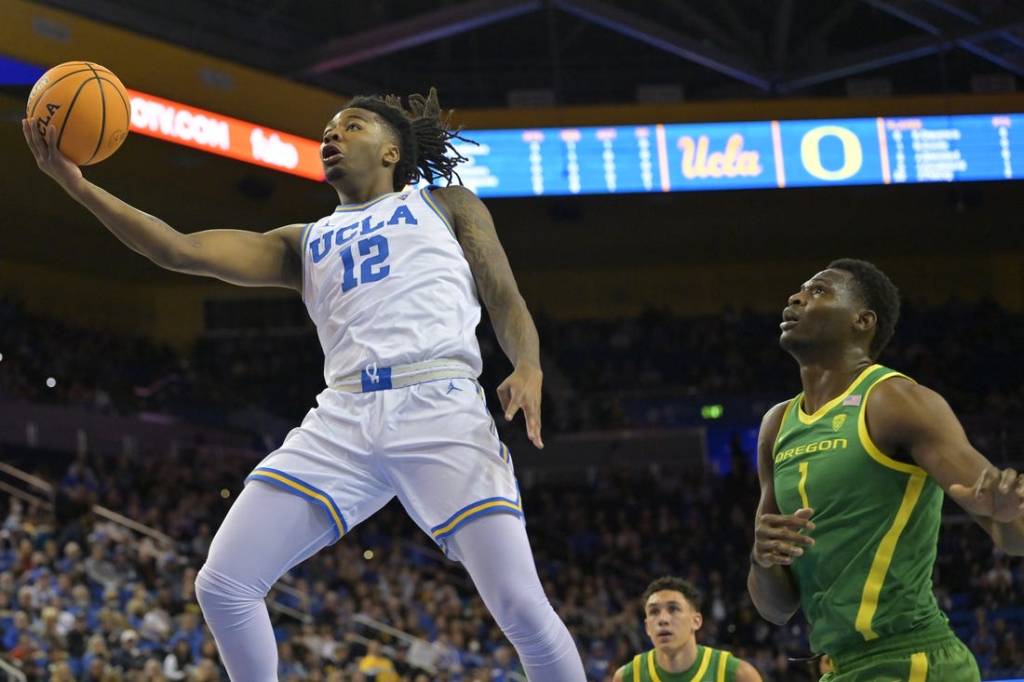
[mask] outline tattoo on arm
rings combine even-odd
[[[519,290],[505,252],[497,235],[491,215],[484,204],[469,190],[459,186],[453,186],[436,191],[441,195],[453,218],[455,232],[473,274],[480,297],[487,309],[501,347],[515,366],[525,361],[539,366],[539,341],[536,328]]]

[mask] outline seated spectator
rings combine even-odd
[[[368,682],[398,682],[398,677],[392,661],[383,654],[380,642],[373,640],[367,646],[367,653],[359,660],[358,670]]]
[[[184,680],[189,672],[192,668],[192,655],[190,646],[187,639],[182,638],[177,641],[172,651],[168,653],[164,659],[162,667],[162,672],[165,678],[170,681]]]

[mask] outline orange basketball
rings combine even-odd
[[[111,71],[97,64],[83,61],[73,61],[54,66],[39,78],[31,90],[26,109],[28,118],[39,117],[37,124],[43,134],[50,124],[57,129],[58,149],[69,159],[79,165],[95,164],[107,158],[117,150],[128,134],[130,119],[130,101],[124,85]]]

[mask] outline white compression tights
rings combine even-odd
[[[521,520],[509,514],[495,514],[477,519],[460,530],[453,540],[455,552],[468,571],[483,601],[499,626],[517,651],[530,682],[585,682],[585,673],[575,642],[546,597],[537,573],[525,528]]]
[[[207,623],[214,634],[221,657],[232,680],[240,682],[277,682],[277,646],[264,599],[272,586],[285,572],[333,541],[335,534],[323,511],[308,501],[259,481],[247,484],[229,511],[214,538],[207,559],[196,579],[196,595]]]
[[[271,586],[288,570],[332,542],[335,532],[322,511],[304,499],[259,481],[248,484],[229,511],[215,537],[206,562],[196,579],[196,595],[232,680],[243,682],[277,682],[277,648],[264,599]],[[584,682],[585,674],[573,640],[547,599],[537,575],[523,522],[506,513],[479,518],[459,531],[453,541],[455,552],[465,565],[487,607],[516,650],[531,682]]]

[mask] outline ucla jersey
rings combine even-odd
[[[427,187],[389,194],[364,204],[340,206],[334,213],[308,225],[302,233],[303,301],[315,325],[325,357],[324,375],[327,385],[371,368],[396,366],[442,359],[461,361],[479,375],[482,363],[475,331],[482,315],[471,270],[455,237],[451,222]]]

